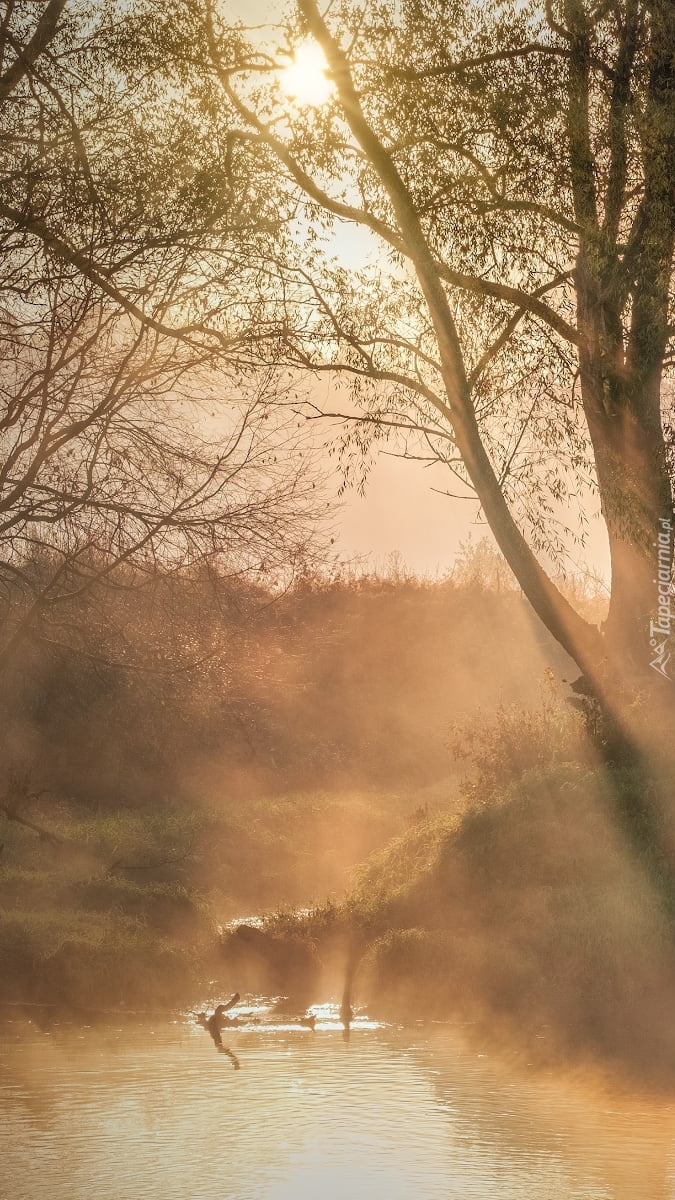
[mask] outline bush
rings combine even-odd
[[[488,800],[494,791],[501,789],[531,770],[565,762],[592,762],[596,756],[586,735],[584,717],[566,702],[554,673],[547,668],[540,689],[539,707],[527,709],[514,705],[507,706],[500,704],[491,723],[474,718],[455,724],[451,733],[449,748],[456,759],[470,762],[474,773],[462,783],[463,793],[474,801]]]

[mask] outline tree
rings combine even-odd
[[[618,690],[670,689],[654,667],[654,641],[668,641],[673,512],[660,404],[673,349],[672,278],[675,223],[675,8],[665,0],[556,0],[468,5],[434,0],[332,6],[323,17],[315,0],[300,0],[274,44],[229,28],[213,0],[196,0],[182,9],[193,87],[212,97],[218,88],[229,144],[251,152],[271,171],[269,188],[297,204],[296,249],[286,240],[276,246],[275,269],[283,284],[268,298],[269,324],[291,363],[313,371],[339,371],[353,379],[350,441],[360,449],[392,433],[403,439],[403,452],[442,463],[478,498],[495,538],[536,612],[610,705]],[[551,522],[588,481],[598,489],[610,544],[612,571],[610,611],[602,631],[589,624],[567,603],[536,555],[556,541]],[[292,100],[283,67],[306,38],[321,49],[333,94],[319,106]],[[351,226],[366,231],[379,257],[355,269],[339,261],[340,231]]]
[[[185,163],[184,125],[171,126],[170,103],[156,104],[153,121],[139,111],[141,85],[124,59],[120,21],[113,5],[54,0],[26,3],[3,0],[0,4],[0,525],[0,666],[16,651],[27,631],[76,595],[109,578],[140,580],[142,569],[178,569],[216,555],[233,569],[286,569],[308,546],[311,483],[303,464],[291,459],[292,425],[285,417],[283,391],[273,370],[250,365],[250,319],[241,335],[236,287],[257,264],[264,229],[251,219],[249,197],[210,188],[194,159]],[[211,303],[195,286],[208,232],[219,292]],[[136,569],[120,575],[123,564]]]

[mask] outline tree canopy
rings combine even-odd
[[[91,330],[100,305],[117,354],[140,338],[131,355],[136,373],[139,352],[164,396],[190,377],[183,394],[197,391],[191,371],[264,366],[339,375],[352,383],[343,441],[349,470],[384,439],[394,438],[402,453],[448,469],[446,491],[475,496],[518,581],[544,623],[599,688],[641,687],[667,673],[672,553],[672,495],[663,425],[673,344],[672,275],[675,234],[675,12],[666,0],[560,0],[463,4],[440,0],[331,5],[324,15],[314,0],[300,0],[279,12],[277,25],[244,29],[218,0],[128,4],[40,3],[18,7],[5,0],[2,90],[6,183],[3,218],[9,321],[25,330],[27,306],[40,313],[43,362],[57,305],[79,303]],[[564,547],[568,510],[577,503],[582,532],[587,488],[597,489],[609,539],[612,571],[610,611],[602,632],[588,623],[559,592],[544,564]],[[28,139],[17,132],[24,113],[31,114]]]
[[[656,683],[654,625],[669,634],[665,612],[672,557],[672,494],[662,425],[673,346],[672,277],[675,230],[675,10],[666,0],[563,0],[468,4],[434,0],[331,5],[324,15],[315,0],[297,0],[274,31],[246,31],[227,23],[227,7],[208,0],[191,0],[160,20],[155,6],[154,44],[164,77],[182,78],[204,111],[212,110],[211,144],[253,164],[287,221],[279,228],[265,299],[267,343],[294,365],[315,372],[340,372],[353,382],[347,445],[367,450],[374,440],[395,435],[411,456],[446,464],[461,494],[475,493],[498,543],[539,616],[597,686]],[[556,522],[588,486],[597,488],[611,546],[612,584],[609,617],[602,633],[582,619],[562,597],[536,555],[562,545]],[[285,69],[308,40],[322,51],[330,91],[313,104],[306,88],[294,98]],[[360,263],[344,251],[350,227],[362,230]]]

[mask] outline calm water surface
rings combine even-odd
[[[635,1200],[675,1200],[675,1102],[613,1090],[608,1086],[507,1066],[449,1029],[401,1030],[358,1022],[346,1042],[331,1010],[319,1011],[315,1032],[268,1019],[260,1007],[255,1022],[223,1033],[230,1054],[217,1053],[208,1033],[184,1016],[82,1026],[55,1023],[45,1029],[19,1019],[0,1024],[0,1200],[344,1200]]]

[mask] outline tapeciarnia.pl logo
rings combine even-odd
[[[659,522],[658,542],[653,544],[658,551],[657,579],[653,581],[658,586],[658,615],[656,620],[650,619],[650,644],[654,656],[649,665],[672,683],[673,678],[666,669],[671,656],[668,646],[673,618],[672,609],[671,581],[672,577],[672,520],[663,517]]]

